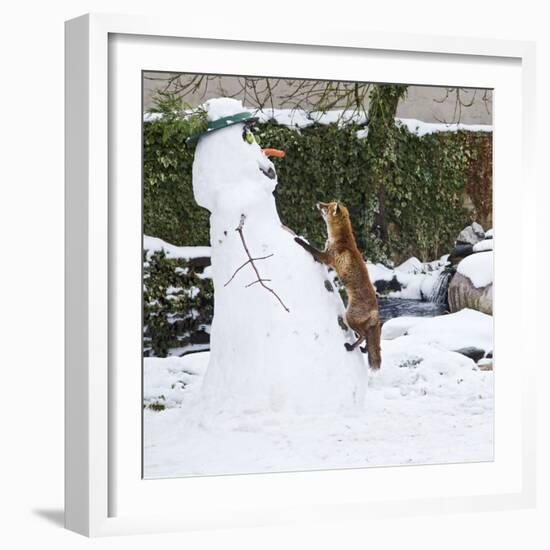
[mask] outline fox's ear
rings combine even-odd
[[[335,205],[333,211],[333,215],[336,215],[340,213],[340,208],[339,203],[335,203]]]

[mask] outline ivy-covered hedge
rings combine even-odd
[[[259,125],[262,146],[281,148],[287,152],[285,159],[275,159],[279,183],[275,193],[282,222],[320,247],[327,237],[324,225],[315,207],[317,201],[339,200],[349,207],[359,247],[369,261],[399,261],[413,255],[426,262],[449,251],[459,231],[474,220],[486,223],[491,211],[491,175],[492,137],[491,133],[445,132],[418,137],[403,127],[391,131],[392,148],[382,153],[379,147],[368,147],[368,138],[357,138],[357,132],[365,128],[352,124],[343,126],[316,124],[298,131],[271,122]],[[184,117],[166,117],[144,122],[144,231],[176,245],[209,245],[208,212],[196,205],[193,196],[191,175],[194,149],[185,143],[192,129]],[[380,194],[373,177],[375,169],[378,180],[383,170],[385,232],[380,227]]]
[[[205,258],[203,263],[192,260],[167,258],[163,250],[152,253],[144,250],[143,295],[143,356],[165,357],[170,349],[185,347],[188,351],[194,346],[208,348],[210,327],[213,314],[213,282],[205,272],[205,264],[209,264],[209,258]]]
[[[169,116],[165,112],[163,117],[144,123],[143,136],[143,219],[145,234],[155,236],[177,245],[209,245],[209,212],[195,204],[192,188],[192,168],[194,148],[188,146],[185,141],[196,129],[191,120],[178,110],[176,115]]]

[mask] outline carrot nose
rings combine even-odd
[[[281,158],[285,157],[286,152],[281,150],[270,148],[265,148],[267,149],[263,149],[263,152],[266,156],[271,157],[271,156]]]

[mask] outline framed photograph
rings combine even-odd
[[[530,177],[534,95],[534,46],[528,43],[342,31],[311,35],[179,25],[166,19],[88,15],[66,23],[66,528],[91,536],[403,515],[527,507],[534,504],[534,337],[528,329],[536,298],[528,272],[516,266],[536,263],[533,241],[534,184]]]

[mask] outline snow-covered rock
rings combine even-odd
[[[473,251],[474,253],[486,251],[491,250],[493,250],[494,244],[494,242],[492,238],[487,238],[473,245]]]
[[[491,316],[472,309],[464,309],[458,312],[431,318],[424,318],[423,322],[417,323],[408,330],[408,336],[416,342],[424,343],[452,351],[467,347],[472,346],[488,351],[493,350],[493,320]]]
[[[400,291],[390,293],[390,296],[408,299],[414,299],[418,300],[425,299],[429,296],[431,289],[435,283],[435,279],[432,273],[402,273],[396,272],[396,278],[402,287]],[[427,294],[423,294],[422,290],[423,286]]]
[[[457,312],[465,308],[474,309],[492,316],[493,309],[492,282],[482,287],[478,287],[467,277],[462,274],[457,272],[452,279],[448,291],[448,299],[451,312]]]
[[[448,298],[450,309],[453,313],[464,308],[476,309],[484,313],[492,314],[493,254],[494,241],[492,228],[485,233],[481,226],[474,222],[460,233],[457,239],[455,247],[451,255],[451,264],[456,266],[456,273],[450,283],[448,291]]]
[[[391,281],[395,275],[394,270],[387,267],[380,263],[376,264],[367,263],[367,267],[370,279],[373,283],[380,280],[387,281]]]
[[[193,189],[197,203],[211,211],[210,228],[212,271],[214,287],[214,318],[211,330],[211,355],[202,388],[201,406],[213,412],[274,411],[291,411],[301,413],[348,410],[362,404],[367,381],[367,371],[360,352],[347,353],[343,344],[354,339],[350,331],[343,331],[337,320],[345,313],[339,293],[326,291],[325,280],[330,279],[326,269],[294,242],[294,236],[281,224],[273,194],[277,182],[275,167],[256,142],[243,139],[243,124],[239,123],[208,134],[200,139],[196,149],[193,167]],[[210,120],[242,111],[242,105],[236,100],[222,98],[208,101],[205,106]],[[237,229],[242,222],[242,233],[251,256],[257,258],[255,265],[264,281],[277,295],[256,283],[257,278]]]
[[[470,279],[476,288],[481,288],[485,287],[493,282],[493,252],[488,251],[483,253],[473,254],[463,259],[457,266],[457,272]]]
[[[424,265],[417,257],[412,257],[407,260],[395,268],[395,271],[406,273],[408,274],[413,273],[418,273],[423,271]]]
[[[387,339],[394,339],[399,337],[410,344],[422,344],[445,350],[454,351],[470,347],[475,347],[488,352],[493,349],[493,320],[491,316],[472,309],[463,309],[458,312],[431,318],[419,317],[402,317],[389,320],[382,326],[382,338]]]
[[[388,292],[389,297],[419,300],[427,300],[429,299],[441,273],[448,263],[448,255],[444,255],[440,259],[431,262],[423,263],[416,257],[412,257],[393,269],[391,269],[381,264],[367,264],[370,277],[378,292]]]

